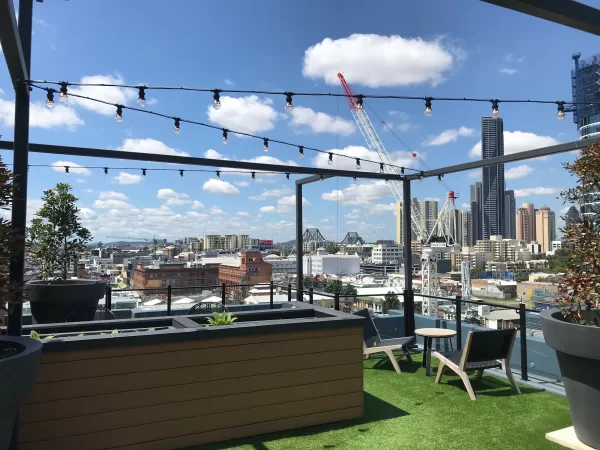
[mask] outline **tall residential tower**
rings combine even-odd
[[[482,168],[483,202],[483,239],[489,239],[490,236],[499,235],[505,236],[505,194],[504,171],[504,164],[498,164]],[[503,122],[502,118],[482,117],[481,141],[482,151],[482,157],[484,160],[504,155]]]

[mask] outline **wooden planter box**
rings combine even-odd
[[[193,316],[34,326],[42,334],[80,331],[172,327],[161,330],[52,339],[45,344],[41,365],[33,392],[20,406],[19,450],[172,449],[361,417],[363,412],[362,318],[314,306],[294,302],[278,305],[278,309],[236,313],[239,324],[217,327],[202,327],[206,316]]]

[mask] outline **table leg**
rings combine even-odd
[[[433,338],[428,338],[429,340],[429,345],[427,350],[426,359],[426,376],[430,376],[431,357],[432,339]]]
[[[452,337],[449,338],[450,346],[451,351],[453,351]]]
[[[425,368],[426,366],[426,359],[428,344],[428,337],[424,337],[424,345],[423,356],[422,367]]]

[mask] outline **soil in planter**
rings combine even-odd
[[[6,359],[15,356],[19,353],[19,349],[12,347],[8,347],[10,348],[0,349],[0,360]]]

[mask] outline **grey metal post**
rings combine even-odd
[[[274,293],[274,283],[272,279],[270,282],[270,309],[273,309]]]
[[[225,306],[226,302],[226,286],[225,282],[222,283],[221,296],[221,301],[223,306]]]
[[[462,297],[461,295],[457,295],[456,298],[456,349],[461,351],[462,347],[462,321],[461,319],[462,313],[461,309]]]
[[[167,287],[167,316],[171,316],[172,298],[172,287],[170,283]]]
[[[403,182],[403,202],[402,206],[404,235],[404,276],[405,280],[404,301],[404,320],[406,336],[413,336],[415,328],[414,305],[414,294],[412,284],[412,261],[411,232],[412,228],[411,223],[411,188],[410,181],[406,179]]]
[[[287,288],[287,292],[288,302],[291,302],[292,300],[292,287],[291,283],[288,283]]]
[[[106,287],[105,300],[105,307],[109,310],[113,309],[112,308],[112,288],[109,283]]]
[[[339,293],[335,293],[334,296],[334,309],[337,311],[341,310],[340,309],[340,295]]]
[[[309,289],[309,303],[312,304],[314,303],[314,290],[312,286]]]
[[[526,318],[525,303],[520,303],[519,307],[520,325],[520,338],[521,360],[521,379],[527,381],[528,379],[528,373],[527,350],[527,343],[526,322]]]
[[[303,221],[302,198],[302,184],[296,182],[296,263],[297,267],[296,272],[296,284],[298,296],[302,296],[303,286]]]
[[[14,139],[13,172],[15,176],[14,183],[14,194],[12,206],[12,230],[15,236],[16,255],[10,260],[10,280],[18,286],[22,285],[24,278],[25,254],[25,242],[27,203],[28,160],[30,108],[29,87],[20,83],[15,89],[15,114]],[[32,12],[33,0],[21,0],[19,4],[19,13],[18,28],[25,64],[29,75],[31,66]],[[7,329],[8,335],[20,336],[22,331],[22,301],[23,295],[22,286],[15,291],[13,299],[15,304],[8,306]]]

